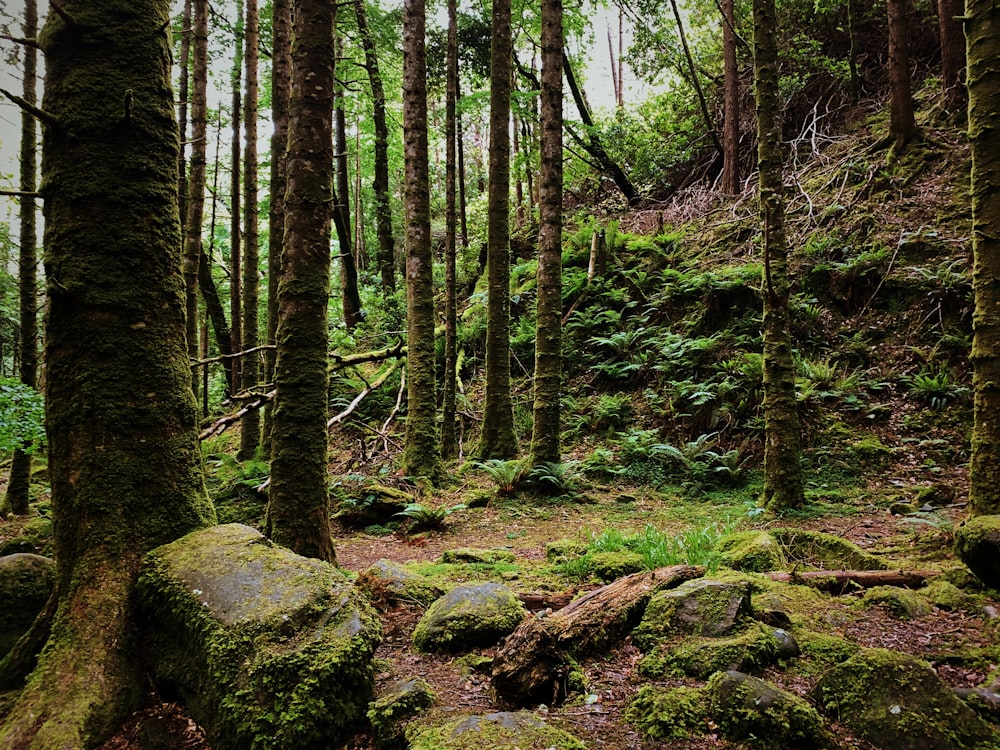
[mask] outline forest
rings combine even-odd
[[[368,750],[758,748],[763,750],[1000,748],[1000,99],[1000,10],[985,0],[612,0],[464,3],[291,0],[21,0],[0,5],[2,155],[0,237],[0,750]]]

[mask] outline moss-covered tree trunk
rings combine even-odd
[[[408,351],[407,416],[402,469],[412,477],[424,476],[436,481],[441,473],[440,441],[436,419],[436,396],[433,283],[428,152],[425,32],[425,0],[405,0],[403,8],[403,110],[405,182],[406,270]]]
[[[246,0],[245,17],[245,35],[244,160],[244,235],[242,323],[244,349],[255,349],[259,343],[259,259],[257,133],[258,101],[258,64],[259,24],[257,0]],[[238,458],[245,460],[253,458],[260,443],[260,416],[258,410],[252,409],[241,420],[241,439]],[[242,390],[249,391],[258,385],[259,366],[257,353],[243,358],[241,372]]]
[[[739,143],[740,137],[739,74],[737,56],[737,37],[735,29],[736,18],[734,0],[722,0],[721,7],[723,18],[724,97],[723,132],[723,169],[721,183],[722,191],[733,196],[738,193],[740,184]]]
[[[964,8],[963,0],[938,0],[939,31],[942,62],[942,84],[946,99],[950,107],[960,112],[967,103],[967,91],[962,80],[962,73],[966,66],[966,52],[961,20]]]
[[[763,354],[765,444],[763,502],[774,511],[802,505],[804,492],[800,460],[800,438],[796,402],[788,304],[789,290],[786,241],[784,225],[783,162],[781,150],[781,116],[778,93],[777,22],[773,0],[753,0],[755,89],[758,129],[758,152],[760,219],[763,234],[764,290]]]
[[[485,354],[485,399],[481,438],[476,453],[480,459],[496,458],[509,459],[517,455],[517,442],[513,427],[513,409],[511,392],[509,331],[510,327],[510,133],[512,54],[511,0],[493,0],[492,9],[488,207],[487,272],[487,324]]]
[[[895,149],[902,149],[916,136],[916,127],[910,82],[908,1],[904,0],[887,0],[888,28],[888,60],[890,91],[890,133]]]
[[[330,532],[327,463],[328,320],[327,309],[330,280],[330,233],[332,220],[334,45],[335,6],[325,0],[297,0],[294,15],[285,208],[284,259],[278,290],[277,358],[275,369],[276,404],[273,414],[270,493],[267,520],[268,534],[273,540],[304,556],[334,561],[335,555]]]
[[[534,383],[533,426],[531,445],[531,461],[533,465],[560,461],[560,404],[562,371],[561,340],[562,286],[562,145],[562,75],[563,19],[562,0],[542,0],[541,55],[542,59],[541,84],[539,199],[539,225]]]
[[[231,349],[235,354],[244,349],[242,312],[243,308],[243,258],[241,252],[243,230],[242,225],[242,201],[241,184],[242,144],[241,131],[243,112],[242,86],[243,68],[243,47],[245,35],[244,0],[236,0],[235,11],[236,16],[233,28],[233,64],[231,72],[230,173],[230,260],[229,288]],[[232,393],[238,393],[242,387],[243,358],[237,357],[232,360]]]
[[[457,363],[457,242],[458,220],[456,203],[457,153],[458,44],[457,35],[457,0],[447,0],[448,23],[447,38],[445,138],[446,142],[445,233],[445,359],[443,383],[441,439],[442,457],[447,459],[458,455],[457,412],[457,386],[458,382]]]
[[[969,136],[972,154],[972,198],[974,263],[973,282],[975,305],[973,320],[974,334],[971,355],[973,366],[974,419],[970,468],[970,508],[973,515],[1000,515],[1000,15],[992,0],[967,0],[965,33],[967,40],[969,114]]]
[[[278,317],[278,283],[283,262],[285,213],[284,203],[287,186],[286,161],[285,157],[288,141],[288,131],[291,70],[291,0],[272,0],[272,46],[271,113],[272,124],[271,149],[268,254],[266,344],[275,346]],[[273,407],[269,405],[264,411],[263,444],[266,454],[270,456],[273,421]],[[273,383],[276,355],[273,349],[265,352],[264,379],[266,383]]]
[[[64,0],[61,13],[50,13],[40,39],[46,62],[44,108],[58,124],[45,126],[43,139],[44,244],[48,299],[46,330],[46,397],[58,604],[50,639],[0,734],[0,747],[44,750],[90,748],[111,733],[141,698],[131,597],[143,552],[214,520],[203,482],[185,334],[185,284],[182,276],[177,191],[177,134],[170,78],[169,4],[163,0]]]
[[[20,225],[18,270],[19,292],[19,325],[20,381],[30,387],[35,388],[37,376],[37,310],[36,295],[37,253],[36,208],[34,198],[26,195],[21,198],[19,214]],[[0,511],[8,510],[20,516],[28,512],[29,490],[31,467],[31,453],[16,449],[13,454],[5,497],[0,503]],[[37,167],[35,118],[26,112],[21,114],[20,168],[19,182],[22,193],[35,192]],[[34,47],[26,46],[24,50],[23,79],[23,99],[30,104],[36,104],[37,56]],[[34,38],[37,33],[38,18],[36,0],[25,0],[23,12],[23,30],[25,38]]]

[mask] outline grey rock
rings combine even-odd
[[[433,603],[418,623],[413,634],[413,643],[416,650],[428,652],[457,652],[495,644],[501,639],[515,630],[527,613],[519,598],[505,585],[490,582],[481,584],[457,586]]]
[[[55,563],[52,559],[29,553],[18,553],[0,557],[0,659],[30,627],[46,603],[53,589],[55,576]]]

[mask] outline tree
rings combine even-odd
[[[436,393],[432,251],[430,227],[430,189],[428,155],[425,31],[425,0],[405,0],[403,8],[403,133],[404,137],[407,315],[408,351],[407,414],[403,463],[403,470],[410,476],[424,476],[435,482],[441,473],[440,442],[436,420]]]
[[[37,373],[37,255],[36,208],[33,196],[23,195],[20,202],[19,259],[19,321],[20,381],[30,388],[35,388]],[[0,511],[8,510],[22,516],[28,512],[29,488],[31,469],[31,452],[21,449],[14,449],[6,492],[0,507]],[[35,191],[37,165],[35,118],[25,110],[21,116],[20,171],[20,190],[28,195]],[[36,104],[37,62],[36,48],[27,44],[24,49],[23,82],[23,99],[29,105]],[[34,38],[37,32],[38,17],[35,0],[25,0],[23,26],[25,38]]]
[[[241,89],[243,66],[243,48],[245,33],[243,0],[236,0],[236,20],[233,33],[234,54],[231,75],[230,220],[230,320],[231,348],[234,353],[239,353],[244,349],[242,318],[242,284],[243,280],[241,246],[242,225],[241,207],[241,131],[243,105]],[[232,362],[232,381],[230,385],[233,394],[241,390],[243,359],[237,356]]]
[[[445,126],[446,153],[445,222],[445,362],[443,384],[441,441],[442,458],[450,458],[458,455],[458,437],[456,433],[457,369],[457,242],[458,221],[456,205],[458,62],[457,21],[457,0],[448,0],[447,7],[448,22],[446,66],[446,103]]]
[[[890,135],[895,150],[903,149],[916,135],[916,127],[910,83],[908,1],[904,0],[887,0],[889,49],[889,57]]]
[[[492,7],[488,208],[487,275],[486,388],[482,432],[477,454],[482,459],[497,458],[508,459],[517,455],[517,443],[513,427],[513,410],[511,394],[509,329],[510,325],[510,138],[512,52],[511,1],[507,0],[493,0]]]
[[[1000,301],[1000,133],[997,126],[997,114],[1000,110],[1000,71],[995,63],[1000,57],[1000,20],[991,0],[967,0],[965,21],[968,65],[969,124],[968,131],[972,155],[971,193],[972,201],[974,266],[973,281],[975,304],[973,319],[974,333],[971,354],[973,366],[974,423],[972,433],[970,471],[970,510],[973,515],[1000,515],[1000,321],[995,314]]]
[[[358,284],[358,275],[350,219],[350,205],[345,97],[343,84],[338,80],[335,86],[335,99],[334,122],[335,144],[334,163],[335,167],[334,220],[340,249],[339,260],[341,287],[342,308],[345,326],[349,330],[353,330],[359,322],[362,304]],[[341,46],[339,38],[336,43],[338,50]]]
[[[737,62],[737,37],[735,29],[735,0],[722,0],[723,31],[724,83],[723,164],[721,188],[724,193],[734,195],[739,192],[740,176],[739,153],[740,129],[739,118],[740,114],[739,99],[739,74]]]
[[[962,72],[966,65],[966,54],[964,37],[961,22],[964,10],[963,0],[938,0],[939,31],[942,62],[942,84],[946,100],[953,109],[960,111],[965,108],[967,96],[961,77]]]
[[[255,349],[259,343],[258,325],[259,285],[259,259],[257,137],[258,96],[258,58],[259,28],[257,0],[246,0],[245,47],[245,70],[246,86],[244,106],[244,130],[245,134],[244,157],[244,238],[242,319],[243,349]],[[260,443],[260,413],[254,408],[244,416],[241,423],[241,441],[238,458],[245,460],[253,458]],[[241,389],[247,392],[257,386],[259,368],[256,354],[242,358]]]
[[[783,164],[781,149],[781,115],[779,100],[775,9],[773,0],[754,0],[754,57],[757,121],[760,218],[763,235],[764,282],[763,360],[765,443],[763,502],[774,511],[802,505],[804,492],[800,461],[800,438],[796,404],[788,303],[789,289],[786,242],[784,225]]]
[[[562,53],[563,41],[561,0],[543,0],[541,14],[542,29],[541,42],[542,49],[539,196],[539,226],[538,254],[533,426],[531,445],[531,465],[560,461],[560,407],[562,364],[561,314],[562,310],[561,264],[562,244]]]
[[[57,567],[51,635],[0,734],[0,747],[43,749],[92,747],[104,739],[139,702],[144,692],[138,669],[132,594],[143,553],[215,520],[204,486],[185,334],[185,285],[182,277],[177,192],[177,130],[170,79],[169,4],[164,0],[66,0],[50,15],[40,38],[46,62],[42,178],[45,189],[45,264],[49,282],[45,348],[47,420],[55,556]]]
[[[332,216],[334,49],[335,5],[324,0],[297,0],[293,16],[292,74],[287,159],[287,189],[285,199],[284,259],[278,289],[275,380],[276,404],[273,413],[270,492],[266,526],[268,537],[302,555],[332,561],[336,560],[330,532],[327,463],[327,434],[328,348],[327,307],[330,279],[330,233]]]

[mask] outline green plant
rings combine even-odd
[[[571,494],[576,490],[581,478],[581,472],[578,461],[568,461],[566,462],[544,462],[535,466],[528,472],[526,480],[529,485],[547,493],[559,495]]]
[[[524,473],[524,463],[520,460],[489,459],[481,462],[477,462],[476,466],[484,471],[494,483],[499,495],[506,496],[514,494]]]
[[[968,394],[969,389],[954,382],[954,377],[950,369],[944,364],[928,364],[922,368],[920,372],[906,379],[911,395],[925,402],[935,411],[942,409],[946,403],[952,400],[964,397]]]
[[[424,530],[438,529],[443,527],[448,516],[455,512],[466,508],[465,504],[458,504],[448,507],[443,506],[435,507],[427,506],[420,503],[410,503],[403,510],[393,515],[411,520],[409,531],[413,532]]]
[[[17,448],[31,454],[45,446],[44,411],[44,400],[41,393],[15,379],[2,378],[0,382],[0,452],[7,453]]]

